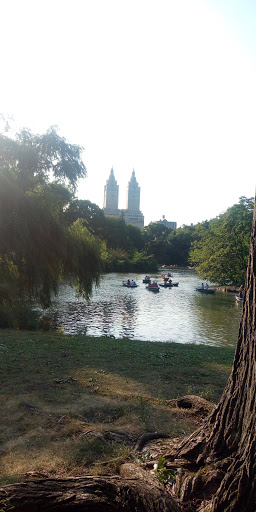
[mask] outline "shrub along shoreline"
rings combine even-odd
[[[161,431],[173,437],[187,436],[195,427],[194,419],[187,411],[178,411],[170,405],[172,400],[188,394],[193,394],[217,403],[224,389],[231,370],[235,349],[202,345],[148,342],[108,337],[71,336],[54,333],[1,330],[0,337],[1,426],[0,430],[1,446],[0,484],[24,480],[28,475],[62,476],[112,472],[118,460],[133,457],[134,442],[145,432]]]

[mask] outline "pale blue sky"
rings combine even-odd
[[[145,216],[145,224],[163,217],[180,225],[194,223],[214,217],[236,202],[241,195],[254,196],[255,186],[256,152],[256,0],[86,0],[0,0],[1,24],[0,42],[1,49],[0,112],[13,115],[18,125],[26,126],[37,132],[45,131],[50,125],[58,125],[61,133],[71,142],[84,146],[84,160],[89,176],[79,184],[78,196],[96,203],[102,208],[104,186],[112,166],[119,186],[119,207],[125,208],[126,188],[134,167],[141,190],[141,209]]]

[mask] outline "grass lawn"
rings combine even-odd
[[[145,342],[101,337],[70,336],[52,333],[9,331],[0,331],[0,373],[1,391],[0,395],[1,413],[0,438],[0,480],[2,484],[24,480],[32,472],[37,472],[41,475],[58,476],[105,473],[113,471],[118,461],[133,457],[133,441],[146,432],[160,431],[175,437],[186,436],[196,428],[193,419],[183,411],[178,411],[170,406],[169,400],[188,394],[198,395],[217,403],[223,391],[230,373],[235,349],[193,345]]]

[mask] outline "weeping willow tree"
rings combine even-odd
[[[52,294],[57,292],[60,281],[64,279],[75,285],[80,293],[87,297],[91,292],[92,284],[98,281],[100,273],[100,251],[97,242],[82,223],[78,221],[72,225],[67,225],[64,218],[64,210],[69,203],[75,190],[78,179],[86,176],[86,170],[81,158],[81,147],[67,143],[64,138],[59,137],[55,129],[51,128],[45,135],[35,135],[24,129],[13,137],[0,133],[0,304],[7,309],[28,300],[35,299],[45,307],[50,304]]]

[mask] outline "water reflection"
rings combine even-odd
[[[180,343],[203,343],[226,346],[236,344],[239,324],[241,315],[241,307],[237,307],[234,295],[230,294],[215,293],[214,295],[203,295],[195,291],[200,282],[194,271],[180,270],[173,270],[173,280],[179,281],[179,288],[162,288],[157,295],[148,291],[142,281],[144,275],[138,274],[133,276],[139,286],[133,289],[129,289],[122,286],[122,281],[128,276],[120,274],[111,274],[104,276],[100,287],[95,289],[92,297],[89,303],[77,298],[73,290],[67,286],[63,286],[60,294],[54,303],[51,314],[58,329],[63,328],[67,334],[86,334],[99,337],[103,335],[155,341],[172,341]],[[160,275],[155,274],[152,278],[160,279]]]
[[[195,305],[197,312],[195,319],[198,331],[201,338],[205,337],[208,341],[209,337],[215,345],[229,345],[233,346],[237,343],[238,331],[241,314],[241,308],[238,308],[233,294],[216,293],[215,295],[201,296],[199,293],[195,298]]]

